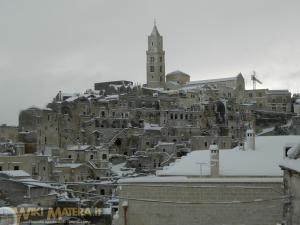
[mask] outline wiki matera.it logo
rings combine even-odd
[[[83,218],[87,216],[92,217],[97,216],[95,217],[101,216],[102,212],[101,208],[44,208],[36,208],[32,207],[18,208],[2,207],[0,210],[0,225],[19,225],[23,221],[30,221],[33,219],[43,219],[49,221],[62,221],[66,217],[76,217]]]
[[[1,207],[0,210],[0,225],[17,225],[17,217],[16,213],[14,209],[9,207]]]

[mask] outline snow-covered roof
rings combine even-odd
[[[288,153],[288,157],[284,158],[284,160],[280,163],[280,167],[285,168],[287,169],[296,171],[300,173],[300,141],[299,143],[294,145],[291,149],[289,149]]]
[[[166,146],[175,145],[175,143],[173,142],[164,142],[158,141],[157,145],[155,146]]]
[[[159,124],[154,124],[144,123],[144,130],[152,130],[159,131],[163,128],[158,125]]]
[[[78,99],[80,97],[78,96],[71,96],[73,97],[69,97],[64,101],[68,102],[72,102]]]
[[[292,94],[288,91],[290,90],[283,89],[285,90],[268,90],[267,89],[266,94],[277,95],[282,95],[283,94],[288,95]]]
[[[296,144],[290,149],[289,148],[288,154],[288,158],[293,159],[295,159],[300,158],[300,142]]]
[[[89,149],[91,146],[92,145],[69,145],[65,148],[67,148],[67,150],[72,151],[81,151]]]
[[[286,144],[295,144],[300,140],[300,136],[260,136],[256,137],[256,150],[239,150],[239,147],[232,149],[219,150],[219,160],[220,176],[282,176],[283,173],[279,167],[280,162],[283,160],[284,152],[283,150]],[[206,176],[210,175],[210,150],[198,150],[192,152],[164,168],[163,170],[157,171],[157,175],[166,176],[200,176],[200,166],[201,168],[201,175]]]
[[[214,79],[202,80],[196,81],[192,81],[187,84],[188,85],[194,85],[203,84],[212,83],[219,82],[234,81],[236,80],[238,76],[235,76],[233,77],[220,78]]]
[[[126,167],[126,162],[124,163],[122,163],[114,165],[111,167],[111,171],[116,174],[120,177],[127,176],[128,174],[132,174],[134,173],[134,169],[130,169]]]
[[[9,170],[5,171],[0,171],[0,174],[3,174],[8,176],[9,177],[17,178],[18,177],[31,177],[30,174],[29,174],[23,170]]]
[[[153,88],[147,87],[143,87],[144,88],[142,89],[155,91],[162,92],[164,91],[164,88]]]
[[[28,186],[34,187],[38,187],[51,188],[52,190],[53,186],[51,184],[43,182],[30,178],[25,178],[27,179],[23,179],[17,180],[20,182]]]
[[[107,100],[118,100],[119,99],[119,95],[108,95],[104,98]]]
[[[263,135],[274,131],[275,127],[270,127],[268,128],[264,128],[261,132],[256,135],[260,136],[258,135]]]
[[[151,175],[151,176],[142,177],[130,178],[125,178],[118,180],[119,185],[120,184],[133,183],[220,183],[224,182],[237,183],[250,183],[254,182],[265,183],[282,183],[282,178],[276,177],[251,177],[247,178],[243,177],[220,177],[216,178],[200,177],[175,176],[155,176]]]
[[[59,163],[54,166],[57,168],[64,168],[68,167],[74,169],[72,168],[77,168],[81,166],[82,165],[84,164],[78,163]]]
[[[287,158],[285,159],[280,163],[280,167],[291,170],[295,171],[300,173],[300,159],[291,159]]]

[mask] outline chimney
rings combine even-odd
[[[255,131],[252,129],[248,129],[246,132],[246,149],[256,150],[255,149]]]
[[[218,145],[210,145],[209,149],[210,151],[210,166],[211,176],[214,177],[218,177],[220,175],[219,172],[219,150]]]

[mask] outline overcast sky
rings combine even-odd
[[[0,123],[6,123],[10,125],[17,125],[19,110],[34,106],[44,106],[61,90],[65,92],[81,92],[93,87],[93,83],[112,80],[124,79],[142,83],[146,81],[145,62],[146,58],[147,36],[152,30],[154,17],[156,19],[159,32],[163,35],[166,54],[166,73],[179,69],[191,75],[191,79],[195,80],[233,76],[242,71],[247,83],[247,87],[251,88],[250,75],[253,70],[257,71],[258,78],[264,83],[257,88],[289,89],[293,92],[300,92],[300,0],[285,1],[279,0],[221,0],[217,1],[183,0],[154,0],[150,1],[142,0],[44,0],[0,0]]]

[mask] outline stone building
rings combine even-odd
[[[51,193],[51,189],[54,187],[49,184],[43,183],[33,179],[31,177],[29,174],[21,170],[15,171],[0,171],[0,177],[3,179],[0,179],[0,194],[1,198],[5,199],[12,205],[16,206],[22,204],[32,204],[38,206],[49,207],[53,207],[55,204],[57,199],[57,195]]]
[[[0,125],[0,141],[5,141],[9,140],[13,142],[17,142],[18,140],[18,127],[13,126],[9,126],[5,124],[1,124],[3,125]]]
[[[300,116],[300,99],[298,96],[297,99],[296,98],[293,105],[294,111],[295,114],[296,112],[297,116]]]
[[[47,181],[51,180],[52,172],[51,164],[48,160],[48,156],[43,156],[31,154],[23,154],[25,155],[9,156],[0,156],[0,171],[10,171],[10,170],[14,171],[23,170],[35,179],[41,180],[43,181]]]
[[[273,112],[281,112],[290,113],[292,109],[291,93],[287,90],[277,90],[261,89],[257,89],[255,90],[246,90],[245,93],[245,102],[252,103],[256,104],[255,105],[257,110],[263,110]]]
[[[300,189],[299,191],[300,183],[300,146],[298,142],[297,144],[293,145],[287,145],[284,154],[284,160],[280,164],[281,169],[284,171],[284,185],[285,193],[288,197],[288,199],[285,203],[284,208],[284,219],[287,225],[293,225],[300,224]]]
[[[120,224],[143,224],[147,225],[174,224],[209,224],[213,225],[226,224],[242,224],[249,225],[268,224],[272,225],[282,222],[282,215],[283,211],[282,204],[287,199],[282,188],[283,174],[278,165],[281,161],[286,141],[292,143],[298,141],[299,136],[276,136],[268,137],[257,137],[255,150],[237,148],[224,150],[215,147],[208,150],[193,151],[186,156],[179,159],[162,170],[157,171],[156,176],[122,179],[120,180],[118,189],[121,201],[119,206]]]
[[[119,80],[121,81],[113,81],[97,83],[94,84],[94,89],[97,91],[99,91],[99,94],[111,95],[115,94],[119,94],[126,93],[130,92],[132,87],[133,87],[133,82],[124,80]]]

